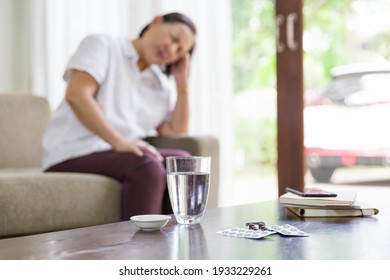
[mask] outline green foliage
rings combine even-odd
[[[234,92],[238,92],[248,88],[262,88],[262,87],[276,84],[275,69],[275,47],[274,6],[274,2],[270,0],[232,0],[233,32],[233,64],[234,86]]]
[[[390,58],[390,36],[386,30],[372,38],[368,38],[365,42],[359,35],[348,27],[348,22],[355,14],[354,4],[365,1],[361,0],[305,0],[303,9],[304,21],[304,42],[306,46],[304,55],[305,65],[305,88],[318,87],[330,77],[330,71],[334,66],[343,64],[366,61],[374,54],[380,52],[383,57]],[[276,87],[276,75],[275,26],[275,13],[274,0],[231,0],[232,6],[233,34],[233,66],[234,88],[235,93],[248,89],[261,89],[267,87]],[[380,7],[387,1],[373,0],[369,2]]]
[[[248,165],[265,164],[276,165],[277,156],[276,155],[276,145],[277,141],[276,136],[276,120],[271,118],[261,119],[239,118],[236,124],[236,144],[243,150],[245,157],[245,164]]]
[[[316,69],[320,69],[322,76],[314,83],[310,83],[313,69],[311,66],[304,69],[305,84],[306,88],[317,87],[330,77],[330,71],[334,66],[348,63],[354,60],[355,51],[348,47],[348,43],[351,39],[350,36],[354,36],[346,29],[346,20],[353,15],[352,3],[356,0],[345,0],[341,1],[337,0],[306,0],[304,3],[303,13],[304,17],[304,34],[308,35],[308,44],[316,46],[312,48],[306,48],[304,55],[305,65],[317,65]]]

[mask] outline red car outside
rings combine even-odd
[[[390,127],[388,123],[390,119],[390,63],[381,64],[347,65],[334,68],[332,74],[332,78],[327,88],[319,98],[308,101],[304,110],[305,134],[305,151],[308,167],[312,176],[319,182],[329,182],[336,168],[356,166],[383,166],[390,165]]]

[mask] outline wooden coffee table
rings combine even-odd
[[[342,218],[318,218],[302,219],[295,216],[279,205],[278,201],[269,201],[248,205],[207,209],[200,225],[194,226],[186,226],[177,224],[174,218],[160,231],[147,232],[140,230],[130,221],[23,237],[0,239],[0,259],[110,259],[114,260],[127,259],[147,260],[154,259],[166,259],[177,260],[200,259],[204,260],[213,259],[248,259],[264,259],[271,260],[280,259],[313,260],[332,259],[336,260],[369,259],[375,260],[382,259],[390,259],[390,204],[384,205],[374,205],[380,209],[378,216],[366,217]],[[246,222],[263,221],[268,225],[281,224],[290,224],[308,233],[310,237],[284,237],[275,234],[262,239],[256,240],[222,236],[216,233],[220,230],[235,227],[244,227]]]

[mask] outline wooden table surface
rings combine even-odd
[[[335,218],[298,218],[283,207],[282,208],[276,200],[247,205],[207,209],[200,225],[190,226],[178,225],[173,217],[168,224],[159,231],[148,232],[140,230],[130,221],[23,237],[0,239],[0,259],[110,259],[114,260],[127,259],[145,260],[152,259],[186,259],[230,259],[264,259],[268,260],[287,259],[304,260],[308,259],[319,260],[325,259],[338,260],[367,259],[371,260],[390,259],[390,204],[384,205],[373,205],[381,210],[378,215],[369,217]],[[234,227],[245,227],[245,222],[264,221],[268,225],[275,225],[290,224],[308,233],[310,237],[283,237],[276,234],[257,240],[223,236],[215,232]]]

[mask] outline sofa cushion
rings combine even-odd
[[[121,185],[116,180],[103,176],[91,174],[69,173],[22,172],[18,174],[14,171],[0,173],[0,237],[23,235],[96,225],[120,221],[120,199]]]

